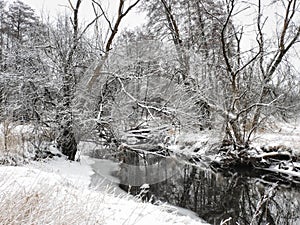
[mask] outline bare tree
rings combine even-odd
[[[93,3],[97,5],[101,11],[109,27],[109,33],[108,38],[105,43],[102,56],[100,61],[97,65],[90,79],[89,79],[87,84],[88,90],[91,90],[98,77],[101,75],[101,71],[104,65],[107,60],[112,47],[113,42],[118,32],[121,23],[124,18],[140,1],[141,0],[137,0],[133,3],[126,8],[128,9],[124,9],[126,0],[119,0],[118,10],[117,13],[115,22],[110,21],[108,17],[106,12],[104,10],[102,5],[98,2],[94,0],[93,1]]]
[[[78,36],[79,29],[78,20],[78,13],[82,0],[77,0],[75,7],[70,1],[70,6],[73,12],[72,25],[73,27],[71,44],[63,60],[62,71],[62,105],[59,114],[60,121],[61,126],[59,136],[57,139],[58,148],[62,151],[63,154],[67,155],[70,160],[74,160],[77,149],[77,143],[74,132],[73,127],[73,119],[72,110],[71,106],[73,97],[75,81],[74,79],[75,77],[73,65],[73,58],[79,43]]]
[[[77,139],[75,134],[74,127],[73,103],[75,91],[75,87],[79,78],[80,73],[78,70],[79,65],[84,61],[81,50],[78,47],[82,48],[82,44],[83,36],[86,31],[100,16],[97,16],[81,31],[79,27],[79,20],[78,15],[82,0],[77,0],[74,6],[70,0],[69,2],[73,15],[71,19],[71,35],[70,39],[61,40],[65,38],[59,34],[55,35],[54,45],[56,45],[57,53],[59,57],[59,61],[53,59],[54,63],[58,65],[61,72],[62,86],[62,91],[61,102],[58,114],[59,121],[60,127],[59,135],[57,139],[57,143],[59,148],[63,154],[67,155],[70,160],[74,160],[77,149]],[[62,21],[65,25],[64,29],[69,30],[68,20]],[[70,34],[64,34],[67,36]]]
[[[104,20],[99,20],[95,27],[96,37],[97,42],[96,45],[99,50],[100,47],[100,52],[96,61],[96,65],[92,69],[90,68],[84,75],[77,86],[76,100],[74,102],[77,118],[77,125],[78,131],[87,134],[85,137],[91,137],[96,133],[99,140],[99,134],[101,140],[102,135],[98,128],[104,126],[106,131],[110,133],[106,136],[110,141],[115,140],[113,131],[108,128],[107,121],[101,121],[103,114],[103,105],[107,103],[109,106],[113,100],[113,92],[116,91],[114,79],[105,71],[105,67],[110,55],[115,40],[120,29],[121,23],[128,14],[141,0],[132,1],[120,0],[118,3],[117,11],[114,19],[110,19],[110,13],[106,11],[103,3],[99,1],[93,0],[93,6],[96,17],[100,17]],[[105,32],[106,36],[105,37],[101,36]],[[105,22],[99,26],[99,22]],[[107,26],[108,30],[103,29]]]
[[[146,11],[148,15],[148,19],[147,28],[157,37],[169,40],[172,42],[177,54],[178,70],[177,74],[179,81],[189,85],[197,79],[196,74],[191,74],[191,56],[193,53],[202,54],[202,66],[205,63],[209,64],[213,54],[217,55],[220,51],[220,45],[217,40],[219,36],[219,28],[216,24],[214,17],[218,17],[221,21],[223,16],[222,11],[222,5],[217,2],[207,1],[209,0],[199,1],[194,0],[190,1],[177,1],[153,0],[143,4],[142,9]]]
[[[262,2],[258,0],[257,5],[248,5],[245,7],[256,7],[256,14],[257,46],[252,53],[250,57],[242,52],[241,47],[243,32],[242,28],[238,29],[228,22],[234,19],[238,5],[240,2],[236,0],[227,0],[227,18],[224,22],[220,21],[222,28],[221,36],[222,54],[225,64],[224,78],[228,86],[226,104],[222,107],[214,105],[211,101],[213,107],[218,108],[225,119],[225,123],[226,137],[236,145],[248,145],[250,138],[254,131],[260,126],[264,119],[268,117],[270,112],[274,113],[280,105],[283,96],[289,93],[283,92],[274,94],[274,81],[280,72],[278,69],[280,65],[284,66],[283,61],[289,50],[296,44],[299,39],[300,31],[300,26],[294,18],[299,14],[297,1],[291,0],[282,3],[281,7],[284,9],[283,19],[282,23],[278,21],[282,28],[277,28],[278,40],[277,45],[273,46],[272,51],[268,51],[267,42],[268,38],[264,31],[264,25],[267,19],[263,17],[263,9]],[[227,46],[230,37],[235,37],[235,55]],[[285,84],[283,80],[279,85]]]

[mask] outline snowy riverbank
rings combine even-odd
[[[0,221],[1,224],[106,224],[113,225],[126,224],[130,225],[135,224],[206,224],[199,219],[197,220],[187,215],[180,215],[170,206],[165,205],[161,206],[157,206],[147,203],[143,203],[129,196],[125,195],[121,197],[116,196],[109,191],[96,191],[89,186],[93,172],[91,168],[92,160],[84,156],[81,162],[70,162],[60,158],[46,162],[33,162],[25,167],[18,167],[4,166],[0,167],[0,208],[1,206]]]

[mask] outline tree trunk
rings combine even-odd
[[[75,160],[75,156],[77,151],[77,142],[75,138],[75,134],[73,128],[73,120],[72,105],[72,101],[74,93],[73,88],[74,83],[73,76],[67,73],[68,68],[67,67],[63,78],[64,83],[63,88],[63,105],[61,110],[60,121],[61,128],[60,131],[59,136],[57,140],[58,147],[64,155],[68,156],[69,161],[70,160]]]
[[[74,132],[72,126],[66,127],[68,126],[61,128],[60,134],[57,140],[58,146],[62,153],[68,157],[68,159],[74,161],[77,150],[77,142],[75,138]]]
[[[231,136],[234,145],[244,145],[246,144],[244,139],[243,138],[242,132],[239,126],[239,122],[237,121],[229,121],[228,123],[229,127],[230,125],[229,130],[232,131]]]
[[[63,103],[62,107],[60,111],[60,118],[59,118],[61,126],[60,132],[57,141],[58,147],[64,155],[68,156],[68,159],[74,161],[77,150],[77,143],[74,132],[73,127],[72,101],[74,98],[74,87],[76,84],[76,76],[73,65],[74,63],[74,56],[76,52],[77,47],[79,43],[78,28],[79,28],[78,21],[78,16],[79,8],[81,4],[82,0],[77,0],[75,8],[69,1],[71,7],[73,10],[73,17],[72,21],[73,29],[72,40],[72,44],[70,50],[69,50],[63,65],[63,87],[62,91]]]

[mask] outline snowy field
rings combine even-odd
[[[152,224],[207,224],[199,219],[177,213],[175,208],[167,205],[157,206],[147,203],[143,203],[131,196],[125,195],[121,197],[116,196],[108,189],[100,192],[90,188],[89,189],[90,177],[93,173],[90,166],[93,161],[84,156],[81,162],[71,162],[61,159],[52,160],[49,162],[34,162],[24,167],[18,167],[4,166],[0,167],[0,206],[1,210],[0,215],[0,224],[81,224],[101,224],[118,225],[123,224],[128,225],[139,224],[143,225]]]

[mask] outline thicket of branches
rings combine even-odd
[[[92,0],[95,17],[85,25],[80,22],[85,18],[79,18],[82,0],[69,1],[69,13],[59,15],[55,21],[47,21],[38,17],[32,8],[18,0],[10,4],[0,0],[0,103],[1,121],[34,124],[37,129],[47,129],[48,133],[63,153],[73,161],[77,150],[77,144],[82,140],[91,140],[118,147],[128,136],[129,131],[141,129],[157,129],[166,133],[174,130],[197,131],[207,129],[218,130],[224,140],[236,146],[246,146],[250,143],[252,135],[272,116],[287,119],[294,116],[299,108],[299,79],[295,65],[291,59],[300,36],[299,5],[298,0],[289,0],[264,2],[260,0],[249,3],[237,0],[212,1],[208,0],[176,1],[168,0],[132,1],[120,0],[113,19],[105,10],[106,6],[100,1]],[[146,12],[148,22],[143,28],[121,31],[120,26],[125,18],[134,8]],[[251,19],[247,25],[237,23],[238,19],[245,12]],[[250,48],[244,45],[250,31],[255,40]],[[269,8],[278,10],[272,17],[265,14]],[[270,26],[271,17],[276,19],[275,26]]]

